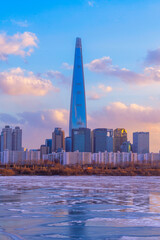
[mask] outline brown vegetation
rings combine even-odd
[[[9,165],[1,166],[0,169],[0,175],[6,176],[21,175],[50,175],[48,176],[55,175],[68,176],[93,175],[114,176],[160,176],[160,168],[159,164],[152,166],[149,164],[144,163],[138,164],[133,165],[133,164],[124,165],[120,165],[116,167],[112,165],[101,165],[87,166],[89,165],[81,166],[77,165],[71,166],[65,166],[61,165],[58,163],[53,163],[48,162],[44,163],[38,164],[13,165]]]

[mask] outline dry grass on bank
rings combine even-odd
[[[114,176],[160,176],[160,165],[151,166],[150,164],[144,164],[146,163],[141,164],[121,166],[114,167],[113,165],[107,165],[109,166],[104,165],[88,166],[78,166],[80,165],[74,166],[65,166],[61,165],[58,163],[50,164],[44,164],[22,165],[24,166],[16,165],[9,165],[1,166],[0,169],[0,175],[4,176],[25,175],[41,175],[50,176],[55,175],[68,176],[72,176],[93,175]]]

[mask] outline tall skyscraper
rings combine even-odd
[[[85,88],[84,77],[83,66],[82,51],[82,47],[81,40],[82,39],[78,38],[76,40],[75,52],[74,65],[73,73],[72,88],[71,96],[70,113],[69,132],[70,138],[72,135],[72,129],[86,128],[87,127],[86,110]]]
[[[87,128],[80,128],[78,129],[72,129],[72,150],[73,152],[78,150],[80,152],[91,152],[91,130]]]
[[[15,151],[22,151],[22,129],[19,128],[21,127],[15,127],[15,129],[13,129],[12,136],[12,150]]]
[[[133,135],[133,152],[140,154],[150,153],[149,152],[149,132],[134,132]]]
[[[48,149],[48,153],[52,153],[52,139],[46,139],[45,142],[46,147],[47,146],[49,150]]]
[[[118,128],[114,130],[114,145],[113,143],[114,147],[114,152],[121,151],[121,145],[125,142],[127,141],[127,131],[123,128]]]
[[[7,149],[10,150],[12,150],[12,128],[9,127],[11,126],[4,126],[6,127],[2,129],[1,136],[1,152],[2,152]]]
[[[113,152],[113,129],[101,128],[97,129],[94,129],[92,132],[92,152],[94,152],[95,153],[108,151],[109,152]]]
[[[64,134],[65,135],[63,130],[60,128],[55,128],[54,132],[52,134],[52,152],[60,152],[65,149],[64,138],[65,138]]]

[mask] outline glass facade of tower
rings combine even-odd
[[[87,128],[80,128],[78,129],[72,129],[72,150],[73,152],[78,150],[80,152],[91,152],[91,130]]]
[[[127,142],[127,131],[123,128],[118,128],[114,130],[114,141],[113,143],[114,147],[113,151],[114,149],[114,152],[121,151],[121,145],[125,142]]]
[[[133,135],[133,152],[135,153],[142,154],[149,153],[149,132],[134,132]]]
[[[99,129],[94,129],[92,132],[92,152],[94,152],[95,153],[108,151],[109,152],[113,152],[113,129],[101,128],[97,128]]]
[[[74,65],[73,74],[72,87],[71,98],[70,113],[70,117],[69,130],[70,138],[72,135],[72,129],[86,128],[87,127],[86,112],[86,106],[85,91],[84,76],[83,67],[82,50],[81,39],[77,37],[76,42],[75,52]]]

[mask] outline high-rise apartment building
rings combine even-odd
[[[78,150],[80,152],[91,152],[91,130],[87,128],[80,128],[78,129],[72,129],[72,150],[73,152]]]
[[[70,113],[69,132],[70,138],[72,134],[72,129],[86,128],[87,127],[86,110],[85,88],[84,76],[83,67],[82,48],[81,40],[82,39],[78,38],[76,40],[75,52],[74,65],[73,73],[72,88],[71,96]]]
[[[4,126],[6,127],[2,129],[1,136],[1,150],[2,152],[7,149],[8,150],[18,151],[22,151],[22,129],[19,128],[21,127],[15,127],[15,129],[11,130],[13,129],[9,126]]]
[[[46,154],[50,153],[49,152],[49,147],[45,145],[41,145],[40,148],[40,159],[42,160],[43,159],[43,155]]]
[[[133,152],[135,153],[142,154],[149,153],[149,132],[134,132],[133,135]]]
[[[114,130],[114,137],[113,141],[114,145],[113,143],[113,148],[114,152],[121,151],[121,145],[125,142],[127,141],[127,131],[123,128],[118,128]]]
[[[2,129],[1,136],[1,152],[2,152],[7,149],[10,150],[12,150],[12,128],[9,127],[11,126],[6,125],[8,126],[4,126],[6,127]]]
[[[52,134],[52,152],[60,152],[65,149],[64,139],[65,137],[64,131],[60,128],[55,128],[54,132]]]
[[[52,153],[52,139],[46,139],[45,142],[45,144],[48,148],[48,153]]]
[[[92,132],[92,152],[94,152],[95,153],[108,151],[109,152],[113,152],[113,129],[101,128],[97,129],[94,129]]]
[[[15,127],[15,129],[13,129],[12,134],[12,150],[15,151],[22,151],[22,129],[19,128],[21,127]]]

